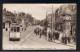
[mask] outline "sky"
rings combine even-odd
[[[3,8],[5,8],[10,11],[13,12],[18,13],[19,12],[23,12],[31,14],[33,17],[39,20],[44,20],[42,19],[46,18],[46,12],[49,13],[51,12],[52,5],[53,5],[53,10],[57,9],[58,8],[62,5],[64,4],[4,4],[3,3]]]

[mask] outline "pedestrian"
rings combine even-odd
[[[47,33],[46,31],[47,35],[46,39],[49,41],[49,36],[48,35],[49,31],[47,27]]]
[[[40,34],[40,28],[38,26],[37,30],[39,36]]]
[[[48,36],[49,34],[49,41],[52,42],[52,35],[50,30]]]
[[[59,33],[57,32],[55,32],[55,38],[57,41],[59,37]]]
[[[48,39],[47,37],[48,41],[52,42],[52,36],[51,29],[49,28],[47,28],[47,33]]]
[[[57,41],[59,38],[59,34],[61,34],[57,32]]]
[[[53,35],[52,37],[54,41],[55,43],[56,36],[56,32],[54,30]]]
[[[6,27],[6,32],[8,30]]]
[[[35,35],[39,35],[39,28],[37,26],[36,32],[37,34]]]
[[[67,43],[66,39],[67,41],[66,35],[63,31],[62,36],[62,41],[61,42],[65,44],[67,44]]]
[[[66,33],[66,42],[67,44],[70,43],[70,32],[67,28]]]
[[[39,33],[41,39],[42,34],[42,30],[40,29],[39,28]]]
[[[34,29],[34,33],[37,35],[36,29]]]

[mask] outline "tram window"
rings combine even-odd
[[[21,31],[20,30],[19,26],[18,28],[17,26],[17,32]]]
[[[11,28],[11,31],[13,31],[13,28]]]
[[[16,27],[14,27],[14,32],[16,32]]]

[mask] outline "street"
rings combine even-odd
[[[68,50],[72,50],[76,49],[76,45],[72,46],[65,45],[57,42],[60,42],[56,40],[56,43],[52,42],[48,42],[43,35],[42,38],[39,38],[39,36],[36,36],[34,33],[34,28],[35,30],[36,26],[29,26],[25,29],[27,30],[23,32],[21,32],[21,37],[20,41],[9,41],[9,31],[5,31],[5,29],[3,29],[3,49],[8,50],[64,50],[62,49]]]

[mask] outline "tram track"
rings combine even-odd
[[[26,29],[27,31],[24,32],[23,36],[24,35],[19,43],[22,44],[23,42],[27,41],[28,38],[33,34],[33,30],[35,29],[33,27],[27,27],[27,29]],[[26,33],[27,32],[27,33]]]

